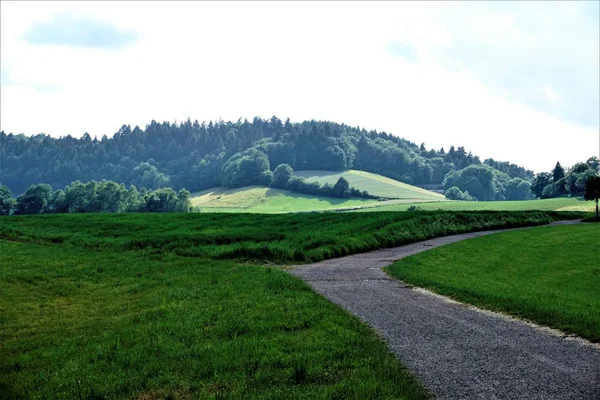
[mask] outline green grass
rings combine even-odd
[[[557,219],[582,218],[582,213],[533,212],[422,212],[400,213],[333,213],[264,215],[248,214],[86,214],[23,216],[4,217],[0,226],[0,239],[23,241],[41,244],[62,244],[93,249],[104,249],[124,251],[141,250],[155,254],[171,253],[182,256],[216,259],[232,259],[287,263],[316,261],[386,247],[395,246],[440,236],[477,230],[545,224]]]
[[[294,175],[303,177],[309,181],[316,181],[322,184],[327,183],[334,185],[340,177],[346,178],[350,185],[362,191],[367,191],[373,195],[382,197],[418,201],[444,201],[445,197],[443,195],[376,174],[363,171],[353,170],[338,172],[318,170],[306,170],[304,171],[295,171]]]
[[[370,199],[343,199],[315,196],[285,190],[256,186],[250,186],[235,189],[215,188],[192,194],[192,204],[201,208],[202,212],[255,213],[275,213],[321,211],[361,207],[367,205],[376,205],[377,201]]]
[[[600,342],[600,247],[599,242],[600,226],[593,224],[546,227],[497,234],[448,245],[401,260],[387,269],[390,274],[408,283],[427,288],[461,301],[492,310],[501,311],[570,333],[576,334],[596,342]]]
[[[425,392],[370,329],[310,290],[306,284],[278,269],[180,257],[143,255],[138,252],[91,251],[70,247],[0,242],[3,261],[0,278],[0,398],[64,399],[165,398],[301,398],[425,398]]]
[[[524,211],[529,210],[552,211],[570,211],[589,212],[593,211],[593,202],[585,201],[580,198],[555,198],[548,199],[521,201],[500,201],[478,202],[452,201],[437,202],[392,204],[380,203],[381,207],[371,208],[365,208],[358,211],[406,211],[409,207],[414,206],[418,207],[423,210],[439,210],[437,209],[452,211]]]
[[[0,294],[0,392],[3,398],[59,399],[258,398],[395,398],[420,399],[428,394],[392,355],[377,335],[355,318],[312,291],[308,285],[279,268],[263,266],[258,263],[294,263],[327,258],[464,231],[539,224],[582,216],[574,213],[417,213],[251,215],[247,214],[101,214],[14,216],[0,219]]]

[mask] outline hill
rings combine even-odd
[[[399,199],[423,201],[435,201],[446,200],[443,195],[376,174],[363,171],[352,170],[341,172],[337,172],[318,170],[309,170],[307,171],[295,171],[293,175],[302,177],[309,181],[315,181],[321,184],[328,183],[332,185],[341,177],[347,179],[350,185],[362,191],[367,191],[372,195],[392,199]]]
[[[277,189],[261,186],[248,186],[240,188],[230,189],[219,187],[192,194],[192,205],[200,207],[203,212],[240,212],[263,213],[302,212],[333,210],[360,207],[377,204],[377,200],[361,199],[346,199],[317,196],[299,193],[281,189]]]
[[[75,181],[108,180],[151,190],[164,187],[200,191],[220,186],[235,188],[265,183],[264,178],[280,164],[288,164],[295,170],[316,170],[345,171],[353,169],[370,172],[413,185],[441,183],[449,172],[462,170],[470,166],[489,166],[490,170],[505,174],[496,180],[495,187],[509,178],[531,181],[533,173],[513,164],[488,159],[484,161],[461,146],[444,149],[429,149],[385,132],[369,131],[362,128],[326,121],[285,122],[275,117],[265,120],[257,117],[250,121],[200,123],[189,119],[181,123],[151,121],[144,129],[124,125],[110,138],[106,135],[99,139],[85,133],[80,139],[69,136],[54,138],[44,134],[32,136],[0,132],[0,157],[3,163],[0,173],[0,183],[5,185],[17,196],[23,193],[31,184],[48,183],[55,189],[62,189]]]
[[[200,207],[203,212],[250,212],[265,213],[300,212],[352,209],[370,207],[376,207],[382,204],[395,204],[445,200],[442,195],[375,174],[354,170],[339,172],[316,170],[314,171],[295,171],[294,175],[305,179],[310,182],[333,185],[341,177],[346,178],[352,186],[361,191],[367,191],[372,195],[394,199],[393,201],[379,201],[375,199],[341,198],[326,197],[295,192],[290,190],[278,189],[262,186],[249,186],[231,189],[219,187],[191,194],[192,205]]]

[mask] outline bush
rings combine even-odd
[[[474,201],[475,199],[470,195],[468,191],[462,192],[458,187],[454,186],[450,188],[445,192],[446,199],[447,197],[450,201],[451,200]]]

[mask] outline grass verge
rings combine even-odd
[[[600,227],[594,224],[573,225],[546,227],[496,234],[440,247],[402,260],[387,268],[391,275],[414,285],[427,288],[461,301],[492,310],[501,311],[570,333],[574,333],[595,342],[600,342],[600,246],[598,242]]]

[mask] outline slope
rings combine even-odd
[[[303,177],[309,181],[316,181],[322,184],[327,183],[333,185],[341,177],[345,177],[352,186],[363,191],[367,191],[371,194],[377,196],[396,199],[409,199],[419,201],[437,201],[446,200],[443,195],[414,186],[380,175],[363,171],[354,170],[350,170],[342,172],[336,172],[320,170],[307,170],[303,171],[295,171],[294,175]]]

